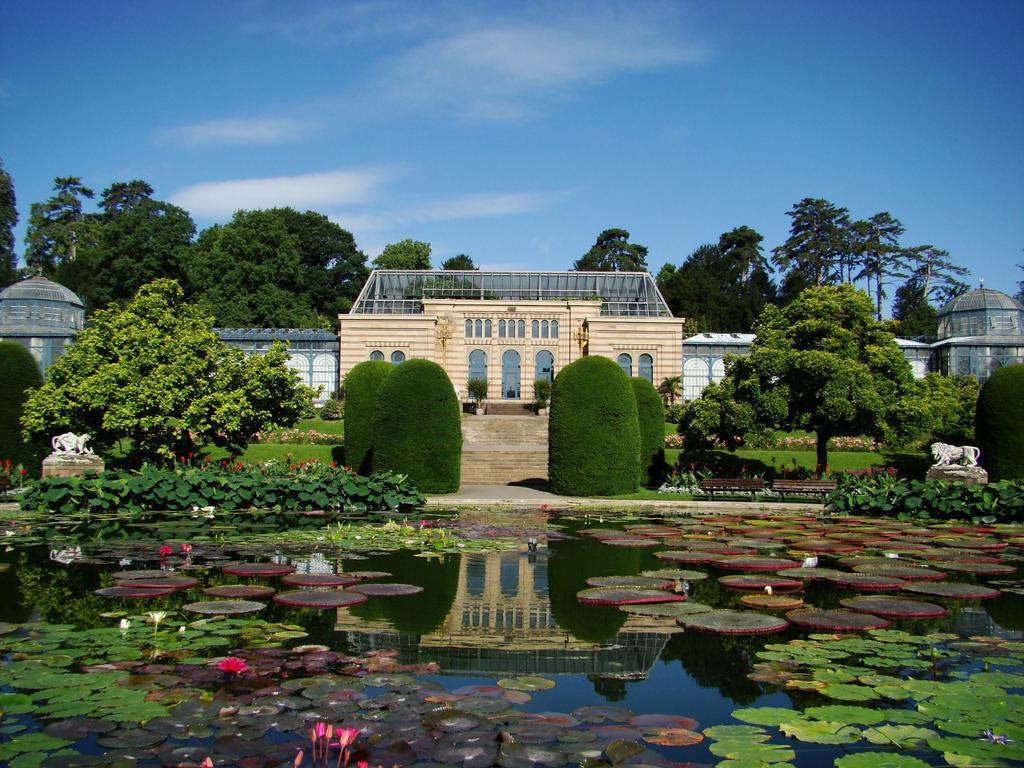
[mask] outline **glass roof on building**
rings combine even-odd
[[[350,311],[354,314],[422,314],[424,299],[489,300],[512,302],[539,301],[573,301],[592,300],[601,302],[601,316],[672,317],[671,313],[649,273],[561,271],[557,272],[444,271],[425,270],[374,270]]]

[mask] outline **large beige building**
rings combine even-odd
[[[683,319],[674,318],[649,273],[590,272],[523,272],[374,270],[349,313],[339,316],[341,380],[356,364],[372,358],[398,363],[411,358],[428,358],[444,367],[461,397],[466,400],[467,382],[473,378],[487,380],[490,399],[533,401],[535,379],[551,379],[566,365],[584,355],[601,355],[616,361],[628,375],[642,377],[656,385],[669,376],[678,376],[682,366]]]

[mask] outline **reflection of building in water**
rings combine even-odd
[[[475,673],[480,676],[514,674],[587,674],[635,679],[644,678],[664,648],[668,636],[645,620],[636,632],[630,620],[609,644],[597,644],[578,640],[554,622],[549,598],[547,556],[513,552],[461,555],[458,587],[446,620],[434,632],[420,636],[402,635],[380,622],[366,623],[340,608],[336,629],[347,632],[352,652],[396,648],[423,661],[437,661],[445,674]]]
[[[963,637],[980,636],[1000,637],[1009,640],[1017,640],[1024,639],[1024,632],[1002,628],[989,614],[984,608],[965,606],[958,611],[955,618],[954,631]]]

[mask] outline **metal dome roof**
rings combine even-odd
[[[985,310],[997,310],[1024,311],[1024,306],[1014,298],[1003,292],[986,288],[980,288],[969,291],[954,298],[941,308],[938,312],[939,316],[955,312]]]
[[[32,301],[62,302],[80,308],[85,308],[82,300],[71,290],[59,284],[40,276],[34,276],[12,285],[0,292],[0,302],[13,301],[21,302]]]

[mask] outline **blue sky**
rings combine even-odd
[[[355,234],[358,245],[372,257],[387,243],[407,237],[432,242],[435,262],[464,251],[484,268],[568,269],[606,227],[623,227],[649,248],[652,272],[740,224],[760,230],[769,249],[787,238],[789,207],[802,197],[825,197],[861,219],[886,210],[904,222],[906,245],[935,244],[990,286],[1014,293],[1024,254],[1024,3],[1014,0],[986,2],[608,2],[444,3],[352,2],[6,2],[0,23],[0,156],[14,179],[20,209],[19,250],[30,203],[47,198],[55,175],[78,175],[97,192],[114,181],[145,178],[163,198],[189,209],[200,228],[228,219],[234,209],[285,205],[321,211]]]

